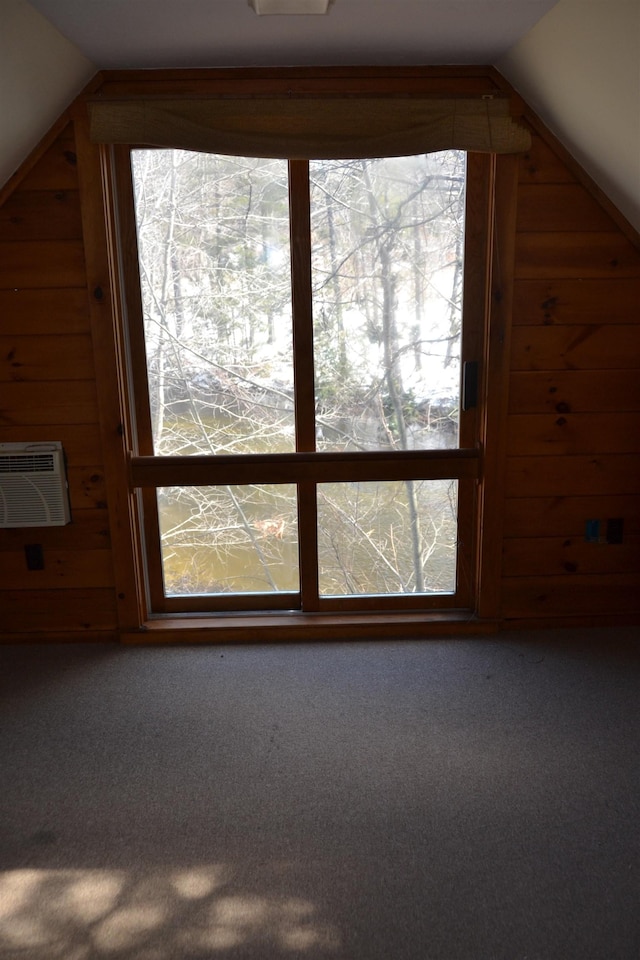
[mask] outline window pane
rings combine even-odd
[[[417,594],[453,594],[456,588],[457,480],[415,480],[318,484],[319,587],[321,596]]]
[[[310,165],[311,194],[317,449],[349,450],[449,448],[458,446],[458,429],[466,161],[464,152],[450,151],[426,156],[348,161],[315,161]]]
[[[158,488],[158,504],[161,532],[161,546],[166,595],[177,595],[286,592],[299,590],[296,487],[292,484],[207,487]]]
[[[234,158],[172,150],[134,150],[132,160],[154,453],[160,455],[292,451],[294,442],[292,335],[289,252],[287,165],[286,161]]]

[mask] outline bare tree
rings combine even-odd
[[[293,380],[286,163],[150,149],[134,152],[134,176],[154,450],[158,454],[274,452],[294,449]],[[455,433],[456,397],[439,398],[432,371],[448,368],[454,382],[460,333],[464,194],[464,155],[448,154],[388,161],[313,162],[311,177],[317,424],[319,449],[401,449],[451,443]],[[190,488],[159,492],[166,588],[175,593],[297,589],[290,570],[297,545],[295,488],[284,487]],[[321,540],[322,581],[325,592],[418,592],[440,588],[438,568],[452,569],[450,555],[455,552],[455,514],[447,487],[406,481],[395,488],[372,484],[358,492],[343,484],[329,494],[322,484],[317,491],[329,541]],[[371,518],[377,510],[384,522],[371,529]]]

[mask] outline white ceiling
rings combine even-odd
[[[39,12],[99,68],[178,68],[224,66],[317,65],[494,64],[548,12],[558,0],[336,0],[327,16],[257,16],[245,0],[29,0]]]

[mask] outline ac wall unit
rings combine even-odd
[[[61,442],[43,442],[39,443],[0,443],[0,528],[44,527],[64,525],[70,523],[70,509],[63,449]]]

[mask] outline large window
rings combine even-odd
[[[482,158],[456,151],[375,160],[266,160],[162,149],[130,150],[132,222],[122,230],[130,254],[128,319],[137,440],[133,478],[141,493],[150,610],[154,612],[287,609],[308,611],[471,607],[474,588],[473,531],[479,458],[474,402],[470,389],[463,404],[463,371],[473,370],[480,343],[482,252],[465,223],[488,166]]]

